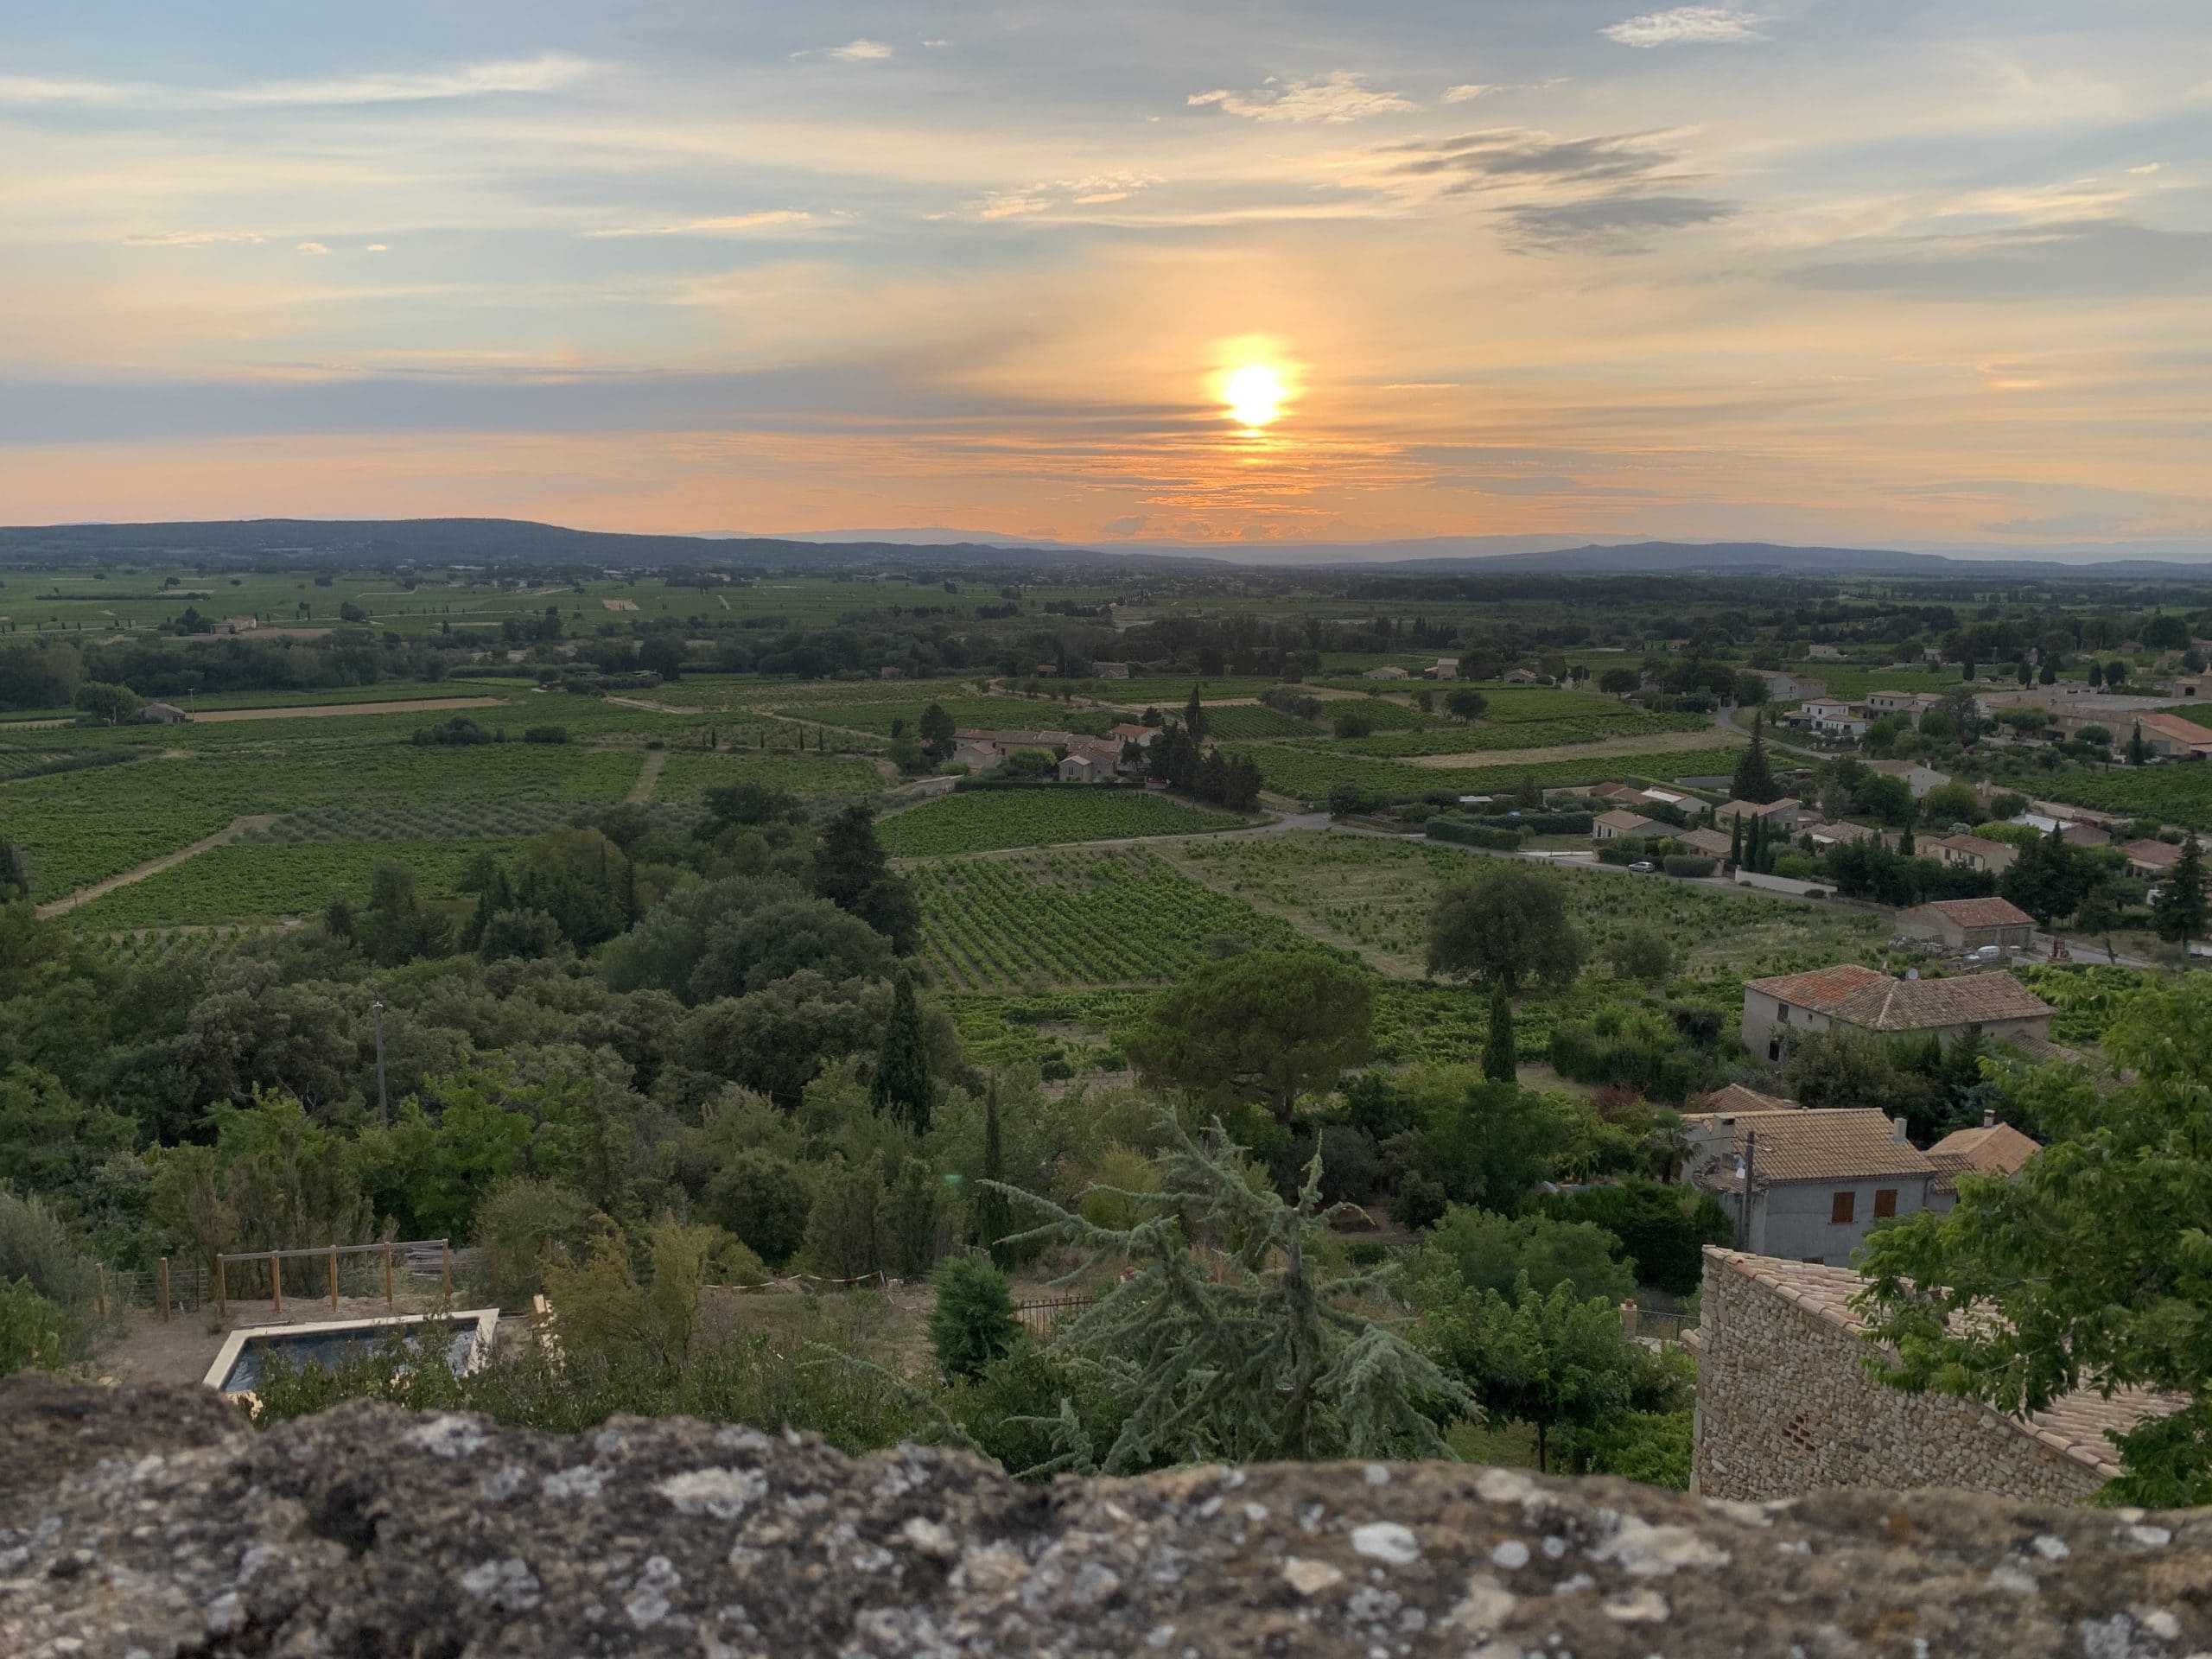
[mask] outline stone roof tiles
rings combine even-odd
[[[1792,1006],[1825,1014],[1841,1023],[1878,1032],[1937,1030],[1967,1025],[2047,1016],[2056,1011],[2007,973],[1985,973],[1937,979],[1902,980],[1860,964],[1846,963],[1804,972],[1748,981],[1745,987]]]

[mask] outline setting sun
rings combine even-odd
[[[1224,392],[1230,417],[1247,428],[1262,428],[1279,418],[1287,391],[1277,369],[1265,364],[1250,364],[1233,370],[1225,379]]]

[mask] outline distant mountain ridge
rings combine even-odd
[[[895,532],[836,531],[819,538],[597,531],[505,518],[346,520],[268,519],[0,527],[0,559],[306,556],[448,564],[569,561],[606,565],[760,568],[820,561],[828,568],[941,568],[951,562],[985,566],[1109,564],[1154,569],[1338,569],[1369,575],[1656,575],[1728,573],[1917,577],[1994,575],[2046,579],[2059,572],[2117,577],[2212,580],[2212,556],[1961,557],[1955,554],[1758,542],[1699,543],[1649,539],[1613,543],[1538,536],[1443,537],[1371,543],[1081,543],[1020,540],[943,530],[910,532],[929,539],[901,542]]]

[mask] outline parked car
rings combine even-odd
[[[1627,867],[1631,873],[1644,874],[1655,873],[1659,867],[1654,862],[1647,860],[1634,861]]]

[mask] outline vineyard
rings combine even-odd
[[[1314,738],[1324,734],[1321,726],[1295,718],[1263,704],[1211,706],[1205,710],[1209,738],[1223,740],[1243,740],[1283,738]]]
[[[1013,697],[933,697],[925,693],[912,697],[870,702],[777,704],[776,712],[788,718],[887,736],[896,723],[910,734],[917,732],[921,716],[933,701],[940,704],[957,728],[1064,730],[1102,736],[1115,721],[1111,714],[1076,709],[1052,701]]]
[[[1162,853],[1199,881],[1281,918],[1319,939],[1358,952],[1385,972],[1411,976],[1423,970],[1430,917],[1440,882],[1480,868],[1481,855],[1422,842],[1299,830],[1284,834],[1172,844]],[[1744,975],[1789,971],[1846,959],[1877,949],[1887,936],[1878,918],[1864,912],[1587,869],[1560,869],[1554,874],[1564,886],[1570,912],[1598,952],[1631,927],[1648,926],[1664,933],[1690,969]]]
[[[410,870],[423,897],[448,893],[479,853],[507,853],[515,843],[497,839],[431,842],[391,841],[282,844],[235,842],[218,847],[143,880],[105,893],[71,913],[73,924],[95,931],[237,922],[242,919],[313,916],[341,895],[358,906],[367,899],[374,868],[391,863]]]
[[[2212,766],[2200,763],[2068,773],[2037,778],[2032,788],[2040,796],[2096,810],[2162,820],[2199,830],[2212,831]]]
[[[1551,719],[1490,722],[1467,727],[1448,724],[1425,730],[1382,733],[1365,738],[1341,740],[1331,745],[1337,752],[1384,758],[1542,748],[1621,738],[1706,729],[1711,722],[1698,715],[1650,713],[1618,707],[1604,713]]]
[[[1537,788],[1567,787],[1645,774],[1663,779],[1729,773],[1738,753],[1735,747],[1656,750],[1647,756],[1615,753],[1517,765],[1509,760],[1475,767],[1434,767],[1308,747],[1263,744],[1236,747],[1232,752],[1249,754],[1258,762],[1268,786],[1317,806],[1325,804],[1332,785],[1349,782],[1377,800],[1415,800],[1440,792],[1510,793],[1525,782]]]
[[[939,983],[951,989],[979,991],[1159,982],[1180,976],[1203,958],[1210,941],[1230,940],[1250,948],[1317,948],[1291,925],[1190,880],[1149,851],[1135,849],[938,862],[918,867],[912,875],[924,913],[923,955]]]
[[[1243,821],[1232,816],[1184,805],[1141,791],[1072,785],[1052,787],[957,792],[880,820],[880,834],[887,852],[893,856],[909,857],[1142,836],[1191,835],[1236,827]]]
[[[766,752],[710,753],[682,750],[671,752],[655,792],[657,799],[671,802],[695,801],[718,786],[742,783],[786,792],[804,799],[868,795],[886,787],[884,778],[872,760],[849,755]]]

